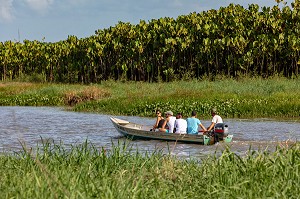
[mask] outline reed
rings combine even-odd
[[[213,156],[200,160],[193,159],[189,160],[181,160],[175,156],[162,154],[158,148],[155,152],[142,153],[132,150],[129,143],[120,143],[114,146],[109,150],[97,147],[87,142],[80,145],[66,146],[62,144],[46,143],[32,150],[25,149],[20,153],[0,155],[0,190],[2,198],[175,198],[297,198],[299,193],[300,145],[280,146],[274,151],[253,151],[249,148],[249,153],[245,156],[238,156],[228,149],[224,150],[220,156]]]

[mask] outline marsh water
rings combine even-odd
[[[43,107],[21,107],[14,106],[10,107],[0,107],[0,152],[14,152],[22,150],[22,146],[29,148],[35,148],[45,140],[59,144],[60,143],[67,146],[81,144],[87,141],[96,147],[110,149],[119,143],[123,143],[127,140],[119,134],[113,126],[110,120],[111,115],[107,115],[90,113],[83,113],[67,111],[61,108]],[[141,152],[147,151],[148,152],[159,150],[165,153],[170,153],[180,157],[190,158],[191,157],[202,157],[222,150],[227,146],[234,152],[241,155],[245,154],[250,150],[272,150],[279,145],[283,146],[290,145],[300,139],[300,124],[299,120],[279,121],[267,119],[253,119],[249,120],[231,119],[224,119],[229,127],[229,132],[234,135],[233,142],[227,144],[221,143],[216,145],[208,146],[151,140],[136,140],[128,142],[131,148],[137,149]],[[155,122],[155,118],[148,118],[124,116],[119,116],[119,118],[151,126]],[[210,120],[201,120],[205,126],[209,126]]]

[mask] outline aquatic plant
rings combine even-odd
[[[169,155],[164,155],[158,150],[154,152],[145,152],[133,151],[128,143],[120,143],[109,149],[95,146],[87,141],[81,145],[65,146],[61,143],[57,144],[46,142],[42,146],[29,150],[24,147],[24,152],[0,155],[0,189],[2,197],[7,198],[126,198],[257,198],[297,198],[300,190],[299,186],[300,155],[299,144],[287,146],[278,146],[275,152],[265,151],[250,151],[246,156],[242,157],[235,154],[228,148],[224,150],[220,156],[211,156],[201,160],[192,159],[186,160],[181,160],[175,156]]]

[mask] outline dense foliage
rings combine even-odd
[[[0,190],[2,198],[298,198],[300,189],[299,184],[300,155],[299,144],[292,146],[279,147],[274,151],[264,151],[258,152],[249,150],[248,154],[243,158],[226,149],[219,157],[214,157],[201,160],[182,160],[170,155],[164,155],[159,151],[151,153],[134,151],[124,145],[114,146],[110,151],[103,148],[97,148],[86,143],[82,145],[72,146],[70,150],[63,146],[47,143],[37,150],[28,150],[24,147],[24,152],[12,155],[0,155]]]
[[[53,43],[48,43],[41,41],[30,41],[16,42],[12,41],[0,42],[0,75],[2,80],[21,79],[29,75],[35,75],[37,81],[61,82],[74,83],[90,83],[110,79],[120,79],[144,81],[170,81],[174,79],[183,79],[208,77],[212,79],[217,75],[229,77],[248,76],[253,75],[267,77],[280,74],[286,77],[298,76],[299,72],[300,32],[300,0],[295,0],[291,6],[260,7],[253,3],[246,9],[239,5],[231,4],[227,7],[222,7],[218,10],[212,10],[180,16],[176,19],[165,17],[167,18],[154,19],[148,22],[142,21],[137,25],[121,22],[110,28],[96,31],[91,37],[79,39],[75,36],[69,36],[66,40]]]

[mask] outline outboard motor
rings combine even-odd
[[[219,123],[215,124],[214,128],[214,132],[215,142],[218,142],[223,140],[225,136],[226,137],[228,134],[228,125],[224,123]]]

